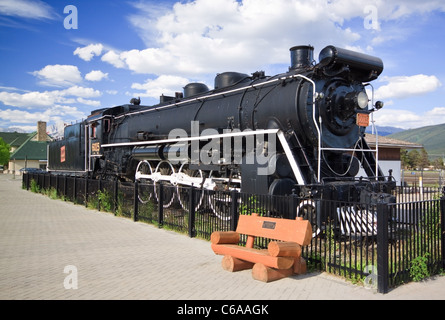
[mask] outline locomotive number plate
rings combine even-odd
[[[369,126],[369,114],[363,113],[357,113],[356,122],[357,125],[362,127],[366,127]]]
[[[262,227],[262,228],[269,229],[275,229],[276,223],[277,222],[265,221],[264,220]]]
[[[98,155],[100,151],[100,143],[98,142],[94,142],[96,143],[92,143],[91,150],[93,155]]]

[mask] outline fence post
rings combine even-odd
[[[65,198],[66,200],[67,198],[67,175],[64,175],[64,184],[63,191],[63,195]]]
[[[237,191],[236,190],[232,190],[231,193],[231,210],[230,229],[232,231],[236,231],[236,229],[238,221],[239,214],[238,209],[238,197],[239,195]]]
[[[441,228],[441,251],[442,265],[442,269],[445,270],[445,186],[442,191],[442,195],[440,201],[440,210]]]
[[[134,183],[134,214],[133,219],[135,222],[138,221],[138,207],[139,203],[138,196],[138,183],[137,179]]]
[[[88,172],[87,174],[84,179],[85,179],[85,198],[84,196],[85,200],[85,207],[87,207],[88,201],[88,179],[89,181],[88,176]]]
[[[26,189],[29,190],[30,183],[29,174],[28,173],[24,173],[26,174]]]
[[[114,189],[113,193],[114,197],[113,204],[113,212],[115,216],[117,212],[118,202],[118,181],[116,177],[114,180]]]
[[[293,188],[292,193],[289,198],[290,200],[290,208],[289,219],[295,220],[296,218],[298,202],[298,197],[296,194],[296,190],[294,189]],[[310,218],[311,217],[307,217],[308,221]]]
[[[73,203],[76,203],[76,197],[77,193],[76,186],[76,175],[74,176],[73,185]]]
[[[388,254],[388,222],[389,208],[388,203],[379,200],[377,207],[377,291],[384,294],[388,292],[389,277]]]
[[[159,184],[159,191],[158,210],[158,224],[159,228],[162,228],[163,222],[163,200],[164,194],[162,181],[160,181]]]
[[[57,175],[55,175],[56,183],[55,182],[55,187],[57,195],[59,195],[59,176]]]
[[[195,188],[192,186],[190,186],[190,198],[189,205],[190,207],[189,212],[188,231],[189,237],[194,237],[195,235],[195,200],[194,202],[195,194]]]
[[[97,210],[100,211],[101,209],[101,203],[100,196],[99,196],[101,192],[101,177],[99,177],[97,185],[98,185],[97,192],[96,191],[97,199],[97,207],[98,205]]]

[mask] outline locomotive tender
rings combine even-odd
[[[65,127],[64,138],[49,145],[48,172],[107,178],[111,177],[138,182],[156,182],[214,190],[237,190],[248,193],[277,195],[295,193],[304,198],[320,198],[372,202],[381,194],[389,193],[394,185],[392,177],[385,177],[364,138],[371,114],[383,106],[382,102],[370,100],[365,88],[383,72],[383,64],[380,58],[327,45],[319,54],[319,63],[314,63],[312,46],[298,46],[290,48],[291,64],[287,72],[273,76],[266,76],[262,70],[250,75],[236,72],[224,72],[216,76],[213,91],[201,83],[190,83],[184,87],[184,91],[172,97],[161,95],[159,104],[152,106],[142,106],[137,98],[127,104],[93,111],[85,121]],[[366,177],[356,178],[360,168],[364,169]]]

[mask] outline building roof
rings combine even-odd
[[[378,143],[379,147],[388,148],[414,149],[421,149],[424,147],[423,145],[396,139],[391,138],[384,136],[378,136]],[[371,134],[367,133],[364,138],[371,147],[375,147],[376,145],[376,135]]]
[[[47,160],[47,147],[48,141],[32,141],[33,136],[30,136],[20,147],[11,154],[10,159],[13,160]]]
[[[9,147],[15,148],[13,147],[17,148],[19,147],[29,139],[30,137],[35,135],[35,133],[29,133],[9,132],[0,132],[0,136],[4,141],[7,144],[11,146]]]

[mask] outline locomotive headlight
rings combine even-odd
[[[362,91],[358,92],[351,92],[347,94],[346,93],[345,100],[346,104],[350,107],[356,108],[357,107],[361,109],[365,109],[368,105],[368,100],[369,102],[368,96],[365,91]]]
[[[357,96],[357,105],[360,107],[358,108],[364,109],[368,106],[368,102],[369,100],[367,95],[366,92],[362,91],[363,92],[359,92]]]

